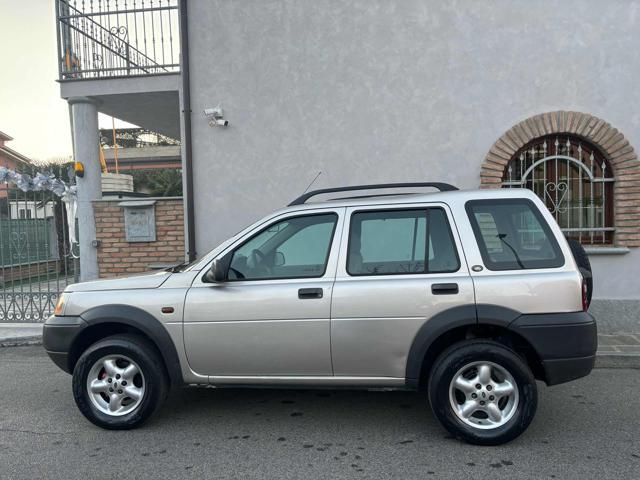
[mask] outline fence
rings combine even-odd
[[[70,283],[77,281],[79,269],[77,259],[77,252],[73,253],[69,247],[67,219],[63,202],[49,191],[22,191],[12,184],[2,183],[0,187],[0,322],[33,322],[44,321],[54,308],[60,293]],[[41,170],[25,162],[6,162],[1,166],[32,175]],[[65,177],[66,169],[61,166],[48,167],[59,177]]]

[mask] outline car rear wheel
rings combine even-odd
[[[534,377],[526,363],[513,351],[501,344],[488,340],[470,340],[455,344],[440,355],[433,366],[428,388],[429,398],[434,413],[443,426],[454,436],[470,443],[485,445],[495,445],[505,443],[519,436],[528,426],[534,417],[537,406],[537,390]]]
[[[161,359],[155,348],[143,338],[135,335],[115,335],[101,340],[89,347],[81,356],[73,371],[73,393],[77,406],[87,419],[96,425],[108,429],[129,429],[134,428],[146,421],[160,406],[166,395],[168,383]]]

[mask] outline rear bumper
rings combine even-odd
[[[594,367],[597,345],[597,329],[594,317],[587,312],[572,312],[556,314],[532,314],[522,315],[512,322],[509,328],[520,335],[530,343],[541,360],[544,372],[544,380],[549,386],[570,381],[588,375]]]
[[[87,325],[85,321],[79,317],[61,317],[51,316],[45,323],[43,329],[43,345],[46,352],[54,363],[60,368],[66,372],[71,373],[69,362],[69,356],[72,343],[77,336]]]
[[[583,377],[589,374],[593,368],[595,363],[595,355],[592,356],[573,358],[551,359],[542,361],[545,372],[545,382],[549,385],[554,385],[566,382]]]

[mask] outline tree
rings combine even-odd
[[[153,170],[135,170],[131,172],[134,179],[134,188],[137,192],[142,190],[147,191],[150,195],[159,197],[182,196],[182,173],[180,169],[155,169]]]

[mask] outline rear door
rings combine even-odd
[[[347,208],[332,304],[331,333],[332,360],[335,375],[404,378],[409,350],[419,328],[437,313],[459,305],[474,303],[473,286],[449,209],[444,203],[395,205],[392,208],[376,206]]]

